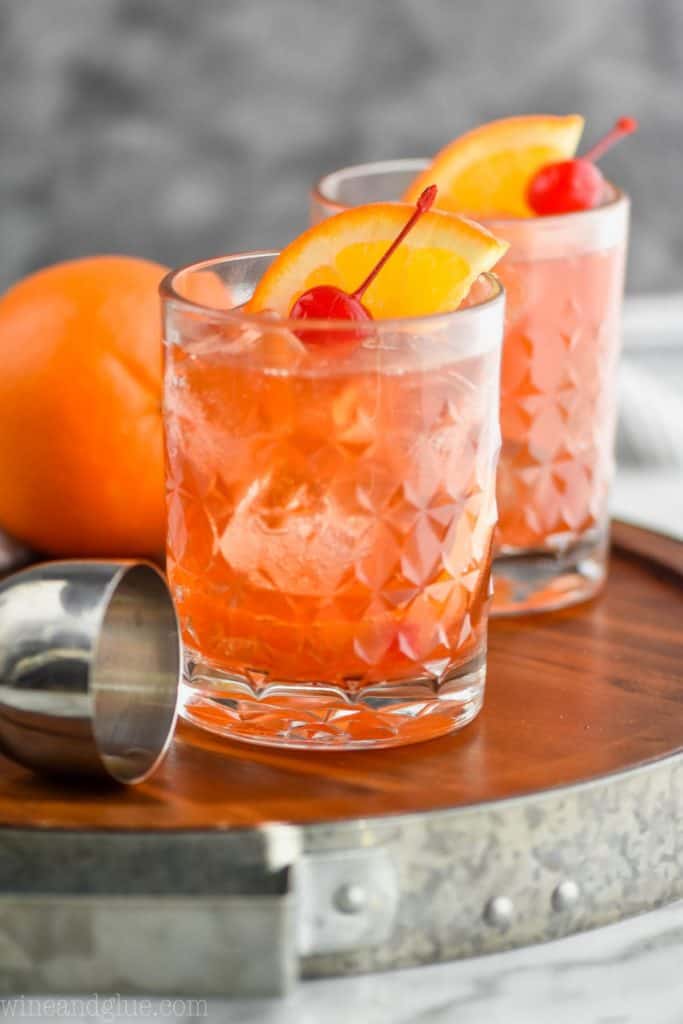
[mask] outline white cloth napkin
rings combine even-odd
[[[683,294],[631,297],[626,302],[624,324],[624,350],[619,379],[619,412],[617,438],[617,470],[611,497],[611,512],[620,518],[664,532],[683,540]]]
[[[666,468],[683,470],[683,295],[679,296],[639,297],[627,300],[624,321],[624,352],[619,375],[617,451],[617,463],[631,467],[638,466],[656,471]]]

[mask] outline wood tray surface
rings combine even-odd
[[[0,827],[73,830],[211,830],[285,822],[306,824],[450,809],[574,785],[683,752],[683,543],[624,523],[614,523],[610,577],[603,593],[591,603],[557,612],[491,622],[487,699],[480,718],[459,733],[423,744],[373,752],[323,753],[290,752],[227,742],[181,722],[168,757],[152,779],[138,787],[121,788],[68,784],[42,778],[0,756]]]

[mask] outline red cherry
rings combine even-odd
[[[527,193],[527,200],[533,211],[540,216],[566,213],[595,208],[602,202],[605,191],[605,179],[594,163],[620,139],[636,131],[639,123],[634,119],[625,117],[619,119],[612,130],[582,157],[547,165],[541,168],[530,182]]]
[[[318,285],[303,293],[295,302],[290,313],[291,319],[314,320],[329,320],[368,321],[373,319],[370,313],[359,299],[332,285]],[[346,329],[336,331],[311,328],[296,332],[302,341],[312,344],[340,343],[346,341],[354,341],[363,336],[363,332]]]
[[[295,319],[332,319],[369,320],[373,317],[360,300],[355,297],[332,285],[319,285],[305,292],[297,299],[291,311],[290,316]]]
[[[437,185],[431,185],[422,193],[410,218],[370,273],[353,293],[348,293],[332,285],[318,285],[304,292],[295,302],[290,312],[290,318],[306,320],[329,320],[370,321],[374,318],[360,299],[396,249],[412,229],[419,218],[433,205],[437,192]],[[328,330],[303,330],[297,333],[303,341],[313,344],[357,340],[365,335],[363,331],[347,330],[332,331]]]
[[[601,202],[604,191],[604,178],[597,166],[582,157],[544,166],[535,176],[530,183],[527,196],[529,204],[535,213],[542,216],[547,215],[566,213],[593,208]]]

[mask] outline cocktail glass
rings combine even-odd
[[[499,521],[495,545],[493,615],[563,607],[594,596],[605,578],[609,535],[608,495],[613,466],[617,368],[629,211],[629,198],[612,188],[606,202],[597,209],[557,216],[485,221],[494,234],[510,243],[510,249],[496,268],[506,290],[506,324],[502,363],[501,406],[502,447],[497,486]],[[342,169],[323,178],[312,191],[311,212],[313,223],[357,204],[398,199],[428,161],[415,159],[380,162]]]
[[[482,274],[465,308],[444,315],[388,321],[281,321],[268,314],[249,314],[243,307],[275,253],[254,253],[201,263],[169,274],[162,285],[165,327],[165,412],[168,500],[168,573],[183,630],[185,657],[182,714],[193,722],[232,738],[285,747],[342,749],[391,746],[428,739],[462,727],[478,714],[484,695],[491,547],[496,518],[495,469],[499,448],[498,405],[504,300],[497,278]]]

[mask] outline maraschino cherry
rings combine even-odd
[[[395,250],[402,242],[421,216],[430,209],[434,202],[437,192],[437,185],[432,185],[424,190],[417,201],[415,210],[400,232],[376,265],[356,290],[352,294],[332,285],[318,285],[302,293],[291,308],[290,315],[291,319],[314,320],[329,320],[370,321],[374,318],[362,301],[362,297]],[[312,344],[319,344],[334,341],[351,341],[363,336],[363,331],[342,330],[337,332],[312,329],[301,331],[301,339]]]
[[[634,118],[622,117],[616,123],[612,130],[582,157],[546,165],[539,170],[531,181],[527,193],[527,200],[533,211],[540,216],[566,213],[591,209],[601,204],[605,193],[605,179],[595,163],[619,140],[637,130],[639,124]]]

